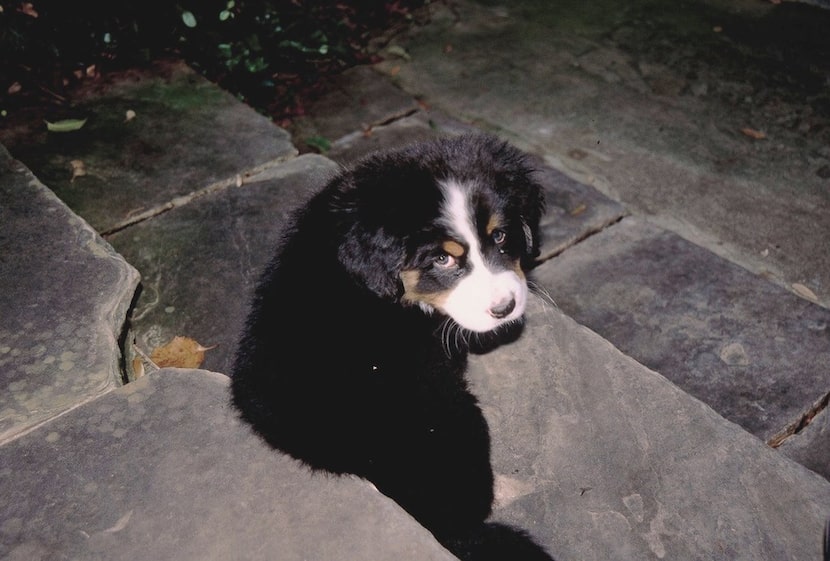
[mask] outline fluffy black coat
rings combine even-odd
[[[343,171],[296,213],[274,260],[268,266],[257,290],[232,374],[232,400],[243,416],[266,441],[315,469],[362,476],[401,505],[458,557],[473,560],[550,560],[549,556],[520,530],[487,521],[494,497],[488,426],[464,378],[468,350],[462,337],[445,340],[446,316],[402,301],[401,270],[418,266],[426,247],[434,241],[441,200],[439,181],[448,179],[477,184],[475,197],[485,197],[509,219],[507,252],[527,271],[539,251],[538,223],[543,211],[543,196],[522,153],[489,136],[468,136],[420,144],[394,152],[376,154]]]

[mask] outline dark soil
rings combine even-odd
[[[94,1],[37,0],[26,2],[20,0],[4,3],[0,16],[0,120],[25,108],[40,106],[54,114],[71,107],[79,86],[86,86],[110,73],[146,66],[160,60],[172,58],[184,59],[190,66],[283,126],[302,113],[308,100],[322,90],[329,78],[352,66],[377,60],[377,52],[391,34],[423,17],[426,0],[363,1],[351,0],[216,0],[172,3],[156,0],[139,4]],[[185,12],[193,14],[196,26],[186,26]],[[216,15],[226,11],[223,21]]]

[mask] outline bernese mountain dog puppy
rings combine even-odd
[[[514,336],[521,325],[529,291],[526,275],[539,251],[539,222],[544,210],[543,194],[523,153],[488,135],[470,135],[422,143],[394,151],[376,153],[342,171],[296,213],[257,289],[232,373],[232,398],[241,415],[267,442],[316,470],[362,476],[405,509],[454,554],[464,560],[551,560],[547,553],[519,529],[488,521],[494,497],[488,426],[463,376],[470,347],[495,335]]]

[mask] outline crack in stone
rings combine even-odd
[[[574,247],[586,240],[618,224],[624,219],[630,215],[626,212],[624,215],[616,217],[594,228],[588,229],[579,236],[571,240],[564,242],[545,252],[536,259],[534,266],[537,266],[560,255],[569,249]]]
[[[801,416],[795,421],[786,427],[767,441],[768,445],[773,448],[777,448],[782,445],[785,441],[801,432],[813,421],[815,417],[830,405],[830,392],[828,392]]]
[[[125,314],[123,323],[117,341],[119,355],[118,364],[121,385],[125,385],[134,380],[133,371],[130,365],[130,361],[134,354],[131,350],[134,337],[132,329],[133,318],[133,314],[143,289],[142,285],[140,281],[134,292],[129,306]]]
[[[239,187],[247,183],[253,183],[250,179],[270,168],[282,164],[297,156],[293,154],[292,155],[275,159],[233,176],[219,181],[185,195],[179,196],[159,205],[150,208],[120,222],[108,229],[100,232],[101,236],[105,238],[134,225],[156,217],[169,211],[183,206],[199,198],[234,186]]]
[[[392,115],[380,121],[371,124],[367,127],[370,131],[373,127],[374,128],[387,126],[395,122],[406,118],[411,116],[420,111],[418,108],[412,108]]]

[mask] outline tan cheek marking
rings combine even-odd
[[[404,288],[404,298],[406,299],[408,294],[414,293],[420,278],[420,274],[418,270],[405,270],[400,273],[400,277],[402,281]]]
[[[464,247],[460,244],[451,240],[443,242],[442,246],[443,250],[448,254],[456,258],[463,256],[465,252]]]
[[[424,303],[436,309],[442,310],[448,296],[448,292],[437,292],[431,293],[418,291],[417,286],[420,278],[420,274],[418,270],[403,270],[400,275],[404,288],[404,293],[401,301],[412,304]]]
[[[521,266],[521,261],[522,260],[518,259],[512,262],[513,268],[513,269],[521,280],[526,280],[525,274]]]
[[[502,223],[500,218],[495,215],[491,215],[487,224],[486,228],[486,232],[488,236],[492,234],[494,230],[500,227]]]

